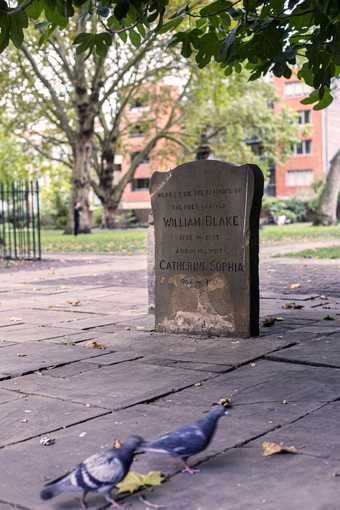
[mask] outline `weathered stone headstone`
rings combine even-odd
[[[155,314],[156,330],[163,332],[247,337],[259,335],[259,281],[258,276],[259,218],[263,188],[263,176],[261,170],[255,165],[236,166],[218,161],[203,160],[184,164],[168,172],[157,172],[153,174],[150,187],[155,233]]]

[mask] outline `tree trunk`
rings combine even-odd
[[[330,168],[326,177],[326,180],[320,198],[318,209],[314,221],[314,225],[331,225],[337,223],[337,211],[338,197],[340,190],[340,150],[337,152],[331,161]]]
[[[68,223],[64,233],[70,234],[74,232],[74,209],[77,203],[80,205],[80,212],[79,233],[91,233],[91,215],[89,199],[90,185],[90,180],[89,175],[91,158],[92,144],[91,137],[79,136],[79,138],[75,144],[73,152],[74,152],[74,165],[72,175],[72,198],[69,212]]]
[[[116,224],[116,217],[117,207],[119,206],[112,206],[105,204],[103,204],[102,228],[109,229],[115,229],[117,225]]]

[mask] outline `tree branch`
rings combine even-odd
[[[21,50],[29,61],[34,72],[38,78],[48,91],[50,95],[52,101],[56,109],[56,114],[60,122],[60,124],[68,139],[70,143],[73,143],[74,134],[71,128],[66,114],[63,107],[62,103],[60,102],[51,82],[45,77],[39,69],[37,64],[30,52],[28,50],[26,46],[22,46]]]

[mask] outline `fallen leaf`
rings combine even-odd
[[[323,320],[336,320],[335,317],[331,316],[332,315],[328,315],[324,317]]]
[[[88,348],[99,349],[105,349],[108,347],[105,344],[98,342],[95,340],[87,342],[83,345]]]
[[[289,285],[289,288],[292,289],[300,288],[301,286],[301,284],[299,283],[293,283]]]
[[[282,317],[278,316],[276,317],[270,317],[263,320],[262,326],[267,327],[273,326],[274,325],[276,321],[282,321],[285,319]]]
[[[296,304],[295,302],[290,302],[292,303],[287,303],[283,305],[282,306],[283,309],[300,309],[304,308],[304,305],[300,304]]]
[[[280,443],[266,441],[262,443],[263,455],[264,456],[270,456],[275,454],[284,453],[289,453],[296,454],[301,452],[295,447],[293,446],[285,446],[282,442]]]
[[[164,481],[165,477],[161,472],[157,471],[151,471],[145,475],[141,473],[130,471],[123,481],[117,484],[118,494],[127,493],[131,493],[135,492],[140,489],[146,487],[152,487],[161,485]]]
[[[78,306],[80,304],[80,300],[78,299],[74,299],[76,300],[67,300],[67,303],[72,305],[73,306]]]
[[[228,408],[232,406],[232,401],[231,397],[226,396],[226,397],[220,399],[217,403],[224,406],[226,408]]]

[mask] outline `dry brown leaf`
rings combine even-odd
[[[96,341],[97,340],[93,340],[85,343],[85,347],[89,348],[98,349],[105,349],[108,347],[104,344]]]
[[[232,401],[231,397],[225,396],[227,397],[222,398],[219,400],[218,400],[217,404],[223,405],[226,408],[228,408],[232,406]]]
[[[283,309],[300,309],[304,308],[304,305],[300,304],[296,304],[295,302],[290,302],[292,303],[287,303],[283,305],[282,306]]]
[[[284,453],[290,453],[294,454],[301,453],[296,447],[292,446],[287,446],[282,443],[278,443],[266,441],[262,443],[263,455],[264,456],[270,456],[275,454]]]
[[[289,285],[289,288],[292,289],[296,289],[301,287],[301,284],[299,283],[293,283]]]
[[[67,300],[67,303],[72,305],[73,306],[78,306],[80,304],[80,300],[78,299],[74,299],[76,300]]]

